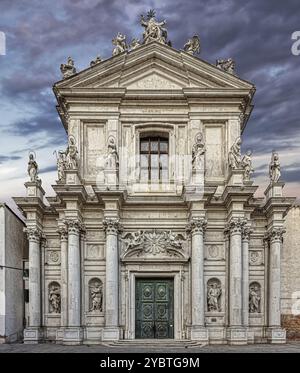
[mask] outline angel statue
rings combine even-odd
[[[77,169],[78,165],[77,160],[77,156],[78,152],[77,147],[75,142],[75,138],[72,136],[69,137],[69,143],[66,152],[66,164],[68,169]]]
[[[157,41],[163,44],[167,44],[167,30],[162,27],[166,25],[166,20],[165,20],[161,22],[157,22],[155,18],[155,13],[154,9],[151,9],[147,14],[147,20],[145,19],[143,15],[141,15],[141,24],[145,29],[144,33],[143,34],[143,43],[146,44],[151,42],[152,41]]]
[[[34,152],[29,152],[29,156],[28,167],[27,169],[29,177],[31,182],[35,182],[39,180],[38,176],[38,165],[35,159],[35,155]]]
[[[76,74],[76,68],[75,68],[73,59],[70,57],[69,56],[66,64],[61,64],[60,69],[64,79],[69,77],[75,74]]]
[[[280,166],[279,157],[278,153],[273,151],[272,154],[271,162],[269,166],[269,174],[271,183],[277,183],[279,180],[281,176]]]
[[[115,56],[127,50],[128,48],[126,42],[126,36],[121,34],[122,33],[118,32],[117,36],[113,39],[112,40],[113,45],[115,45],[115,47],[113,50],[112,55]]]
[[[235,141],[231,148],[229,152],[229,165],[231,168],[232,169],[236,169],[240,168],[241,164],[241,145],[242,141],[240,137],[238,137]]]
[[[193,55],[193,54],[197,53],[198,55],[200,52],[200,41],[198,36],[196,35],[195,35],[190,39],[188,40],[184,46],[184,51],[188,53]]]

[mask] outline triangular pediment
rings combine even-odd
[[[55,84],[56,89],[65,88],[70,89],[81,88],[125,88],[128,90],[181,90],[185,88],[218,89],[252,89],[253,85],[231,74],[227,73],[200,59],[185,52],[176,50],[168,46],[160,44],[156,42],[151,43],[140,47],[132,51],[123,53],[113,57]]]

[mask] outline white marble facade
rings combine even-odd
[[[247,344],[267,340],[273,343],[285,343],[285,332],[280,325],[280,255],[285,213],[293,200],[282,196],[283,182],[271,182],[264,198],[253,198],[257,187],[245,175],[245,166],[241,163],[237,140],[242,134],[252,109],[251,103],[255,88],[252,84],[185,51],[176,50],[161,42],[153,40],[130,50],[125,50],[78,73],[74,72],[54,85],[54,92],[58,101],[58,112],[69,137],[68,151],[61,152],[63,160],[57,183],[53,186],[57,197],[47,197],[48,204],[44,203],[44,193],[39,179],[26,182],[27,197],[14,199],[26,216],[29,245],[29,321],[23,335],[26,343],[54,340],[58,343],[77,344],[136,338],[136,279],[173,279],[174,340],[196,340],[209,343]],[[151,137],[164,139],[168,148],[161,170],[162,182],[148,182],[149,163],[143,168],[140,150],[142,141]]]

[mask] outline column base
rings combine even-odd
[[[63,344],[66,345],[81,345],[83,341],[83,331],[82,327],[67,327],[64,329],[63,338]]]
[[[42,342],[43,340],[43,332],[42,328],[38,327],[29,327],[25,329],[24,330],[24,340],[23,338],[24,344],[37,344]]]
[[[208,334],[208,329],[202,326],[191,326],[190,331],[190,339],[195,341],[199,341],[204,343],[208,343],[209,339]]]
[[[102,340],[105,341],[116,341],[120,339],[120,329],[117,327],[106,327],[103,329],[102,336]]]
[[[228,344],[233,345],[247,345],[248,343],[248,341],[247,328],[243,327],[235,326],[237,327],[231,327],[227,328],[227,338]]]
[[[268,343],[277,344],[285,344],[286,342],[286,330],[280,327],[270,327],[266,329],[266,335]]]

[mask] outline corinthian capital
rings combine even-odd
[[[64,226],[60,226],[57,231],[59,233],[61,241],[65,241],[64,240],[66,241],[68,238],[68,230],[65,224]]]
[[[68,233],[75,234],[80,234],[80,232],[85,231],[85,227],[84,226],[79,220],[75,219],[66,219],[65,221],[64,219],[64,224],[65,224],[68,230]]]
[[[40,243],[41,239],[42,239],[43,235],[41,231],[41,230],[36,227],[31,228],[27,227],[26,229],[25,227],[23,231],[27,234],[27,240],[35,242]]]
[[[207,221],[205,218],[201,217],[193,217],[190,221],[187,227],[187,232],[192,234],[199,233],[203,234],[205,230],[207,225]]]
[[[239,218],[232,218],[225,228],[225,233],[228,232],[231,234],[242,234],[242,232],[247,222],[245,219]]]
[[[115,218],[105,218],[103,221],[104,231],[105,229],[106,234],[118,234],[118,233],[121,229],[121,225],[119,221],[119,219]]]
[[[285,230],[283,227],[272,227],[270,231],[267,233],[267,237],[270,241],[271,242],[282,242],[283,236],[283,235],[286,231]]]
[[[242,240],[244,241],[248,241],[250,240],[250,236],[253,231],[250,227],[251,226],[244,225],[242,228]]]

